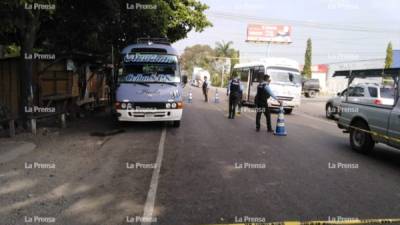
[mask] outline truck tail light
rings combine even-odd
[[[375,105],[382,105],[382,101],[379,99],[375,99],[374,102]]]

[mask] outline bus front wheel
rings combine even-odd
[[[178,120],[180,121],[173,121],[173,127],[177,127],[176,128],[180,127],[180,122],[182,121]]]

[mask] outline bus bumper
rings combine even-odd
[[[283,108],[288,109],[292,109],[300,106],[300,102],[296,101],[283,101]],[[279,102],[278,102],[274,100],[270,100],[269,103],[269,107],[272,108],[280,108],[280,106]]]
[[[162,121],[177,121],[181,120],[183,111],[183,109],[161,109],[159,110],[116,110],[117,112],[116,114],[118,118],[118,121],[124,121],[141,122]]]

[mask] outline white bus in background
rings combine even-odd
[[[237,64],[234,67],[232,74],[233,77],[239,76],[243,84],[243,96],[242,100],[244,105],[254,106],[254,99],[257,92],[257,85],[263,80],[264,76],[269,75],[271,80],[270,87],[272,91],[277,97],[278,99],[283,101],[283,106],[286,113],[291,113],[294,108],[300,106],[301,98],[301,77],[299,69],[299,64],[293,60],[285,58],[274,58],[270,57],[247,63]],[[281,105],[275,100],[270,98],[268,102],[271,108],[277,108]]]
[[[194,67],[193,70],[193,82],[194,80],[193,86],[200,87],[201,87],[204,81],[204,77],[207,77],[207,80],[210,80],[210,73],[202,68],[198,67]]]

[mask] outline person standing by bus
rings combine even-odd
[[[240,96],[240,92],[242,92],[242,86],[239,78],[237,76],[229,81],[227,91],[227,96],[229,96],[229,114],[228,119],[234,119],[235,115],[236,108],[239,101]]]
[[[205,102],[208,102],[208,93],[210,86],[209,82],[206,75],[205,77],[204,75],[204,81],[202,85],[203,94],[205,98]]]
[[[271,90],[269,84],[271,81],[269,76],[265,75],[263,81],[259,83],[258,87],[257,88],[257,93],[255,97],[256,113],[256,131],[259,132],[260,130],[260,123],[261,115],[263,112],[266,118],[268,132],[273,132],[271,121],[271,116],[268,104],[268,99],[271,97],[276,100],[281,104],[282,104],[282,102],[278,100]]]

